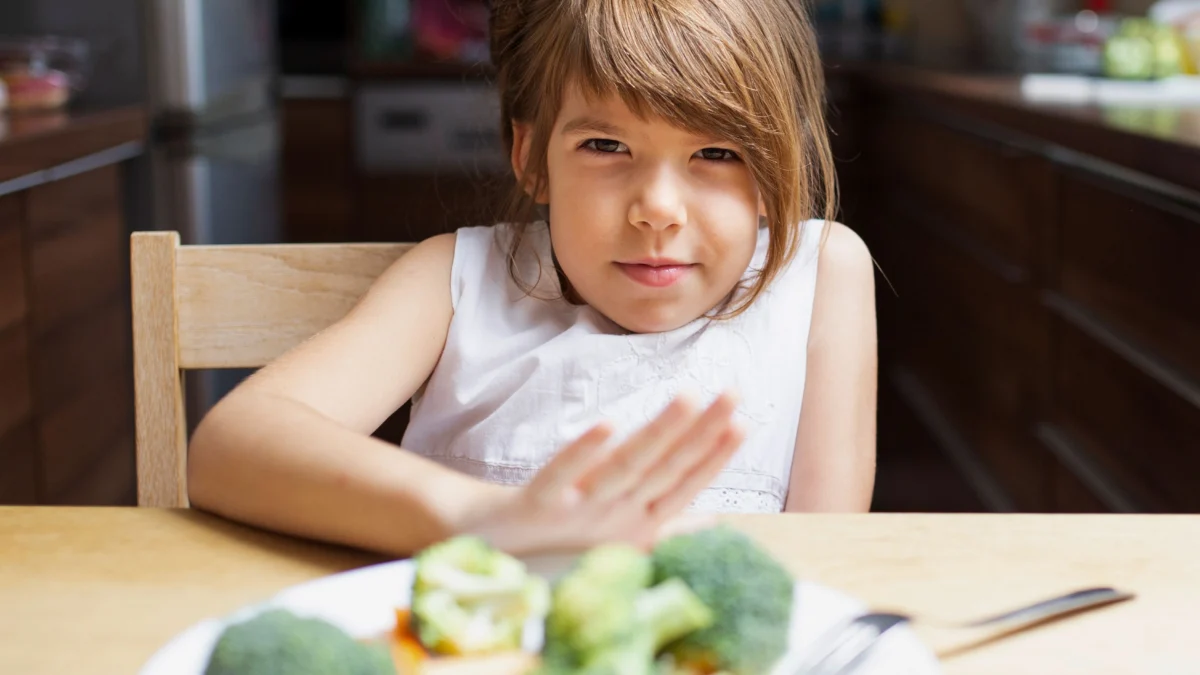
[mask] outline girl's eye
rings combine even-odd
[[[702,159],[714,161],[735,161],[739,159],[738,155],[733,151],[722,148],[712,148],[704,148],[697,153]]]
[[[624,144],[618,141],[607,139],[590,139],[583,144],[583,147],[595,152],[608,154],[615,153],[624,152],[628,150]]]

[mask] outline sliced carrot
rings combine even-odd
[[[411,614],[407,608],[396,608],[396,625],[393,631],[391,643],[391,651],[398,675],[418,675],[422,670],[423,664],[430,656],[410,629],[410,620]]]

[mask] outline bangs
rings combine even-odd
[[[745,36],[756,33],[755,26],[738,26],[733,23],[752,21],[752,17],[721,12],[720,0],[705,2],[667,0],[651,3],[634,0],[609,0],[601,2],[564,1],[560,10],[560,28],[570,36],[562,42],[559,60],[545,81],[557,83],[559,91],[546,92],[561,102],[564,88],[570,84],[578,85],[585,96],[600,98],[617,96],[639,117],[655,116],[690,132],[718,136],[752,150],[774,145],[765,139],[784,133],[779,122],[796,116],[796,110],[788,111],[767,93],[777,88],[764,86],[763,66],[772,60],[745,40]]]

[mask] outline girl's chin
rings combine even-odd
[[[638,302],[638,306],[615,310],[610,313],[601,311],[609,320],[632,333],[645,334],[669,332],[685,326],[700,317],[703,313],[686,311],[676,303],[666,303],[657,307],[650,307]]]

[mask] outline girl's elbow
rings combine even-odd
[[[186,463],[187,488],[188,500],[192,506],[208,510],[216,506],[220,495],[220,487],[224,482],[221,476],[221,469],[228,464],[223,457],[228,443],[225,439],[225,424],[219,405],[199,422],[188,443]]]

